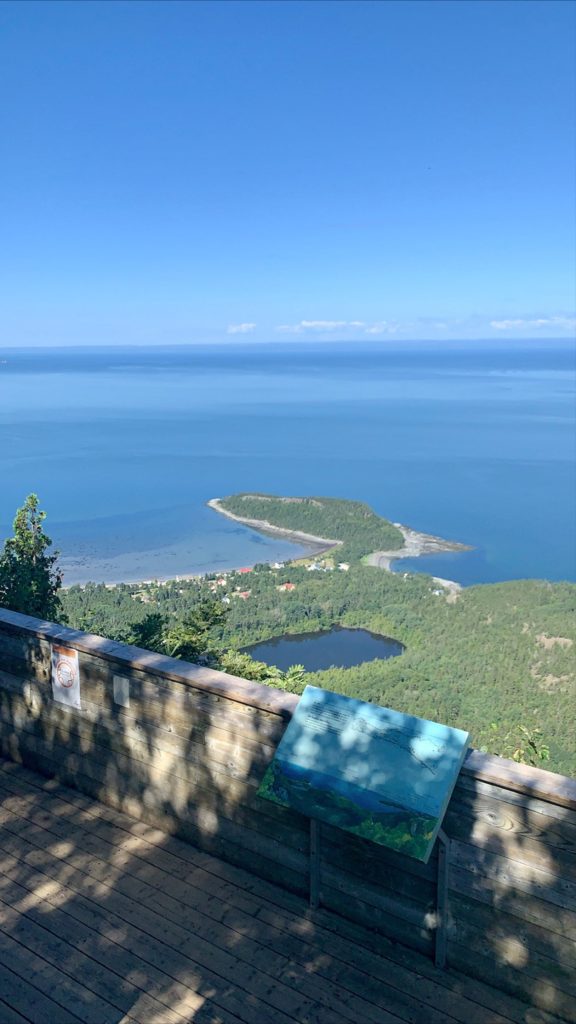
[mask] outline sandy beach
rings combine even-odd
[[[419,532],[398,523],[393,523],[402,533],[404,540],[404,547],[388,551],[376,551],[366,556],[363,560],[366,564],[394,573],[393,563],[401,559],[410,558],[451,551],[465,551],[471,549],[466,545]],[[215,511],[237,522],[263,533],[282,538],[306,547],[309,556],[326,553],[342,545],[343,541],[333,538],[326,538],[304,532],[278,527],[266,521],[239,516],[223,508],[221,504],[222,499],[212,498],[206,504]],[[131,574],[125,574],[117,567],[118,578],[107,579],[103,585],[113,588],[124,583],[132,585],[197,580],[201,579],[206,573],[160,573],[138,578],[131,578]],[[452,595],[456,595],[463,589],[459,583],[438,577],[432,577],[439,587],[446,589]],[[74,585],[85,586],[85,582],[64,584],[64,590]],[[222,569],[213,571],[231,572],[231,568]],[[112,566],[108,563],[108,571],[114,572]]]
[[[276,526],[264,520],[260,520],[239,516],[223,508],[221,504],[221,499],[215,498],[208,501],[207,505],[224,516],[260,531],[287,539],[296,543],[304,544],[312,549],[311,553],[316,554],[327,551],[342,544],[340,540],[324,538],[300,531],[294,531]]]

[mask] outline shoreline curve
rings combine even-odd
[[[392,524],[401,531],[404,539],[404,547],[393,550],[372,552],[363,558],[364,564],[395,573],[393,566],[395,561],[405,558],[415,558],[426,555],[454,551],[462,551],[473,550],[470,546],[459,542],[449,541],[434,535],[425,534],[398,523]],[[313,546],[313,553],[317,554],[331,550],[344,543],[340,540],[323,538],[301,532],[275,526],[266,521],[242,517],[223,508],[220,498],[213,498],[206,503],[209,507],[233,520],[265,533],[283,537],[295,542]],[[464,587],[457,582],[438,577],[431,577],[438,585],[449,591],[451,595],[457,595]]]
[[[220,498],[213,498],[206,502],[208,507],[233,520],[265,533],[271,534],[275,536],[281,536],[294,542],[311,546],[316,554],[332,549],[343,544],[342,540],[324,538],[303,532],[275,526],[265,520],[260,520],[239,516],[222,507]]]

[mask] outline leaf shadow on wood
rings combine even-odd
[[[544,1024],[549,1012],[573,1021],[574,811],[483,782],[465,771],[451,801],[445,827],[451,837],[449,969],[443,976],[409,949],[431,955],[435,925],[435,853],[427,866],[326,825],[322,829],[322,910],[307,913],[308,828],[305,817],[258,798],[258,787],[297,700],[271,689],[262,702],[262,687],[57,626],[14,616],[0,631],[0,731],[2,754],[56,781],[42,783],[6,765],[0,775],[3,871],[0,898],[17,908],[2,934],[4,943],[35,947],[34,962],[45,995],[63,971],[65,1007],[79,1019],[116,1024],[126,1016],[147,1022],[214,1021],[357,1020],[363,988],[371,991],[402,1019],[442,1024],[441,997],[469,1006],[469,1021],[500,1020],[483,982],[504,989],[496,998],[504,1019]],[[67,643],[80,649],[82,711],[54,705],[50,682],[50,642]],[[114,703],[114,674],[129,679],[130,707]],[[352,999],[348,1006],[333,988],[343,976]],[[411,993],[409,977],[416,965],[425,983]],[[378,954],[386,956],[391,983],[385,981]],[[77,795],[59,788],[59,782],[76,788]]]

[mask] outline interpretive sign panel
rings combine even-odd
[[[54,701],[79,709],[81,708],[78,651],[56,645],[52,645],[52,686]]]
[[[393,710],[346,697],[308,685],[258,790],[261,796],[423,861],[428,860],[467,749],[468,733]]]

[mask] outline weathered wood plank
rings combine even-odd
[[[457,867],[462,868],[476,875],[507,885],[520,892],[526,892],[550,903],[572,911],[576,910],[576,888],[575,884],[544,868],[518,861],[511,861],[505,857],[453,839],[451,846],[451,862]]]
[[[570,828],[576,826],[576,811],[546,801],[546,800],[503,788],[493,784],[486,783],[472,777],[460,774],[454,790],[454,799],[474,802],[478,798],[482,803],[486,801],[491,805],[498,806],[503,803],[515,812],[522,816],[525,812],[532,812],[536,815],[543,815],[557,832],[562,835],[565,822]]]
[[[279,875],[278,861],[259,854],[255,849],[246,849],[246,844],[238,845],[229,838],[203,832],[190,822],[148,807],[143,809],[141,803],[117,795],[114,790],[107,791],[101,784],[88,777],[84,777],[75,772],[69,775],[56,764],[40,755],[27,752],[26,763],[34,769],[52,778],[57,778],[76,789],[81,785],[81,791],[96,800],[107,804],[109,809],[129,815],[141,824],[147,824],[164,837],[177,836],[188,845],[215,857],[225,857],[228,864],[254,871],[263,879],[277,884]],[[307,875],[283,863],[281,870],[282,885],[294,893],[304,893],[307,888]]]
[[[507,912],[522,921],[532,922],[576,942],[576,911],[569,911],[556,904],[549,903],[525,892],[501,883],[496,879],[489,878],[452,866],[450,870],[450,886],[451,892],[480,901],[488,906],[500,909]]]
[[[169,804],[175,813],[185,813],[193,807],[201,806],[214,812],[230,813],[235,809],[250,808],[256,797],[257,783],[251,779],[240,779],[207,760],[197,759],[193,762],[180,759],[171,760],[168,754],[144,761],[130,755],[113,752],[94,744],[89,751],[83,750],[81,738],[73,733],[63,736],[54,733],[45,723],[18,719],[14,726],[6,720],[0,708],[0,733],[14,751],[26,747],[32,752],[38,751],[70,771],[96,778],[109,785],[115,785],[121,795],[131,794],[146,787],[149,794],[156,793],[159,803]],[[261,800],[259,811],[267,816],[267,805]],[[286,843],[291,842],[287,833]]]
[[[244,774],[238,760],[238,751],[233,745],[210,743],[204,750],[191,743],[188,753],[183,747],[178,751],[171,736],[165,743],[167,750],[159,752],[156,735],[132,742],[128,736],[101,735],[63,713],[51,709],[41,718],[41,726],[18,702],[16,715],[11,711],[20,730],[39,735],[51,744],[56,742],[67,746],[62,756],[69,758],[71,752],[90,749],[92,758],[109,767],[109,750],[147,766],[149,758],[155,761],[155,774],[168,764],[169,778],[161,778],[162,795],[174,793],[173,777],[189,780],[194,771],[190,766],[201,765],[209,771],[193,781],[188,798],[200,789],[203,805],[218,810],[222,802],[222,781],[220,771],[225,777],[225,801],[229,810],[234,799],[234,819],[301,852],[306,844],[307,824],[303,817],[256,797],[256,780],[251,788],[229,781],[229,771],[235,778]],[[364,879],[368,871],[378,879],[378,885],[401,891],[404,883],[412,896],[420,886],[410,878],[413,873],[433,884],[436,876],[435,862],[425,865],[405,858],[335,829],[326,828],[323,850],[326,861],[339,866],[345,860],[346,870]],[[126,774],[134,768],[121,761],[118,768]],[[171,759],[180,753],[180,766]],[[429,899],[432,895],[429,885],[424,898]],[[98,739],[109,741],[109,746],[103,745]],[[266,747],[266,761],[272,751]]]
[[[255,796],[255,787],[244,802],[238,801],[234,810],[234,823],[253,829],[277,841],[282,841],[287,847],[301,851],[305,850],[307,821],[301,816],[268,803]],[[200,795],[195,805],[194,800],[194,790],[190,787],[184,795],[189,805],[189,816],[193,816],[195,807],[200,815],[210,810],[216,813],[225,805],[225,795],[212,784],[202,780]],[[66,754],[63,749],[61,757],[56,751],[50,750],[53,774],[63,775],[71,756]],[[168,782],[163,791],[163,807],[165,811],[168,801],[178,790]],[[79,788],[86,788],[82,780],[84,773],[71,770],[71,777]],[[104,776],[92,766],[88,769],[92,776],[100,779]],[[69,768],[74,769],[78,762],[73,760]],[[35,753],[39,747],[39,743],[32,743]],[[146,778],[140,781],[142,787],[146,787]],[[269,807],[273,810],[273,814],[268,814]],[[81,766],[85,767],[84,763],[80,762]]]
[[[145,894],[146,905],[158,909],[167,917],[193,929],[198,928],[198,914],[210,914],[214,920],[225,924],[232,935],[253,938],[265,952],[269,969],[273,954],[279,954],[279,962],[291,960],[300,967],[282,973],[301,990],[307,989],[327,1005],[334,1005],[354,1022],[359,1019],[381,1023],[383,1004],[392,1011],[397,1004],[403,1014],[406,1009],[414,1011],[427,1010],[430,1020],[443,1024],[445,1016],[439,1017],[434,1007],[427,1007],[409,994],[399,997],[393,988],[376,983],[366,974],[351,968],[327,954],[318,959],[316,946],[306,944],[252,917],[232,911],[223,901],[212,899],[197,889],[179,883],[174,889],[176,896],[167,895],[164,885],[160,890],[149,885]],[[86,918],[91,928],[98,925],[92,906],[84,896],[79,896],[83,884],[80,871],[74,874],[74,888],[65,891],[44,872],[33,869],[22,879],[21,864],[14,859],[8,870],[21,878],[21,883],[32,891],[41,885],[43,897],[57,907],[62,902],[72,916],[77,917],[76,902],[82,900],[82,919]],[[135,879],[113,871],[114,885],[123,884],[125,893],[135,889]],[[182,901],[191,912],[182,914]],[[245,949],[244,953],[256,964],[254,957]],[[44,854],[44,863],[49,865],[49,857]],[[151,878],[155,877],[156,871],[152,869]],[[107,928],[105,919],[100,927]],[[236,949],[241,947],[236,938]],[[142,887],[138,891],[142,899]],[[104,919],[105,911],[99,911]],[[67,931],[68,942],[71,934]]]
[[[386,935],[412,934],[415,929],[419,929],[423,939],[430,938],[426,910],[407,900],[400,902],[366,883],[362,886],[354,883],[344,872],[325,869],[323,873],[324,899],[327,906],[348,902],[356,914],[361,913],[363,920],[370,921],[373,926],[381,920]],[[113,843],[108,841],[114,836],[92,835],[70,821],[63,821],[47,811],[39,810],[21,797],[8,797],[3,800],[3,806],[0,810],[0,822],[8,820],[8,829],[14,829],[35,843],[41,848],[57,839],[74,844],[79,850],[89,853],[92,858],[104,844],[108,845],[111,854],[114,849]],[[67,861],[73,865],[78,853],[70,853]],[[25,832],[21,832],[17,823],[20,819],[25,822]]]
[[[327,836],[341,839],[340,846],[333,842],[323,842],[323,855],[326,863],[340,867],[345,857],[348,872],[361,878],[366,877],[367,870],[378,886],[392,889],[396,892],[429,900],[433,898],[433,886],[434,866],[416,865],[430,881],[420,883],[420,879],[412,879],[411,875],[400,870],[401,858],[378,847],[371,846],[360,839],[342,833],[338,836],[335,830],[327,830]],[[293,815],[288,812],[286,825],[280,823],[285,811],[255,797],[244,805],[240,804],[234,814],[234,820],[273,838],[281,840],[286,845],[302,852],[306,850],[307,836],[305,819],[298,817],[296,829]],[[269,823],[267,813],[269,807],[274,809],[273,819]],[[204,786],[203,798],[212,790],[212,786]],[[163,789],[166,795],[168,791],[167,784]],[[211,805],[218,809],[218,803]],[[219,801],[222,794],[217,794]]]
[[[481,956],[490,958],[503,977],[508,978],[512,989],[529,1003],[536,988],[546,988],[553,996],[551,1007],[555,1007],[554,1012],[566,1015],[566,1008],[571,1005],[576,1010],[576,971],[559,963],[551,957],[544,956],[530,946],[518,935],[514,935],[497,921],[488,932],[474,926],[473,922],[460,919],[455,925],[449,938],[450,948],[458,947],[471,953],[477,952]]]
[[[164,1024],[179,1024],[202,1011],[209,1013],[212,1024],[237,1024],[238,1018],[223,1011],[196,990],[174,980],[116,942],[104,907],[83,897],[80,892],[61,884],[54,877],[54,864],[48,857],[49,873],[28,869],[26,861],[4,854],[2,858],[2,898],[6,898],[8,880],[33,894],[41,890],[42,898],[37,907],[27,910],[27,914],[49,931],[66,937],[66,942],[106,969],[103,975],[98,975],[98,965],[93,968],[92,983],[103,977],[104,990],[119,1008],[128,1007],[131,1017],[146,1021],[159,1020]],[[138,986],[126,979],[138,979]],[[122,983],[118,992],[118,980]]]
[[[28,676],[36,679],[44,685],[48,684],[50,672],[50,646],[46,643],[29,638],[13,637],[8,638],[0,632],[0,663],[5,671],[11,671],[20,676]]]
[[[151,759],[161,768],[160,758],[156,756],[158,749],[171,757],[180,755],[187,765],[200,763],[213,766],[215,771],[241,778],[245,771],[238,763],[238,749],[235,744],[209,740],[205,747],[180,743],[169,733],[155,731],[145,735],[136,732],[136,740],[132,743],[132,735],[123,731],[119,736],[89,727],[64,710],[51,707],[41,719],[55,725],[55,734],[43,727],[39,732],[52,743],[54,735],[68,749],[76,749],[70,739],[77,730],[80,743],[127,753],[146,763]],[[392,887],[399,893],[404,883],[413,894],[415,885],[410,876],[414,874],[434,882],[436,869],[434,863],[423,865],[416,861],[408,861],[399,855],[335,829],[326,828],[323,850],[326,861],[339,865],[345,860],[349,872],[365,878],[367,871],[372,875],[378,874],[378,884]],[[252,793],[243,788],[239,793],[234,817],[249,827],[253,827],[279,839],[286,845],[302,850],[306,841],[307,823],[302,816],[257,797],[255,781]],[[208,793],[214,791],[213,778],[202,778],[202,795],[205,802]],[[261,818],[249,820],[248,810],[272,819],[273,823],[263,822]],[[266,752],[264,765],[271,755],[272,748],[262,746]],[[218,806],[221,800],[221,790],[216,790]],[[18,705],[18,711],[27,714],[24,705]],[[18,722],[26,724],[27,718],[18,717]],[[30,714],[29,723],[34,726],[35,718]],[[248,769],[251,774],[253,764],[248,759]],[[429,887],[425,898],[431,898],[432,893]],[[246,757],[244,750],[240,747],[240,757]],[[180,776],[180,772],[171,770],[170,774]],[[386,869],[391,872],[386,883]]]
[[[224,819],[222,808],[222,794],[216,793],[213,801],[207,801],[213,793],[213,779],[207,781],[203,778],[199,787],[202,794],[204,814],[208,813],[208,809],[218,816],[219,830],[223,827],[233,828],[235,822],[254,831],[264,839],[269,839],[273,846],[261,850],[267,855],[304,873],[306,869],[304,858],[307,847],[307,834],[304,828],[297,833],[292,825],[284,827],[276,820],[270,823],[256,812],[252,813],[249,806],[244,806],[239,802],[233,813],[233,820]],[[414,898],[427,906],[433,895],[429,885],[424,889],[414,880],[407,887],[405,908],[400,904],[396,895],[392,897],[383,893],[372,884],[358,881],[339,872],[330,874],[330,860],[325,873],[327,882],[332,881],[332,885],[341,892],[360,895],[363,902],[407,920],[421,927],[426,912],[426,908],[418,910]],[[174,799],[175,791],[174,778],[180,778],[172,773],[162,777],[157,785],[162,795],[159,801],[164,806],[167,798]],[[342,858],[338,850],[329,845],[327,849],[333,864],[341,864]],[[125,768],[127,775],[134,774],[133,766],[123,761],[119,766]],[[93,747],[90,768],[92,774],[97,750]],[[288,859],[292,849],[300,856],[298,861]],[[185,798],[189,800],[191,793],[187,792],[179,803],[181,807]],[[68,742],[71,750],[79,749],[74,742]],[[63,755],[68,762],[71,756],[68,752]],[[254,849],[255,839],[251,835],[251,844]],[[358,865],[358,877],[362,877],[361,869]],[[147,794],[150,801],[149,782]],[[247,841],[245,834],[241,841]]]
[[[32,673],[45,680],[49,678],[51,645],[45,640],[34,636],[18,634],[7,634],[0,628],[0,660],[2,664],[9,661],[13,661],[19,664],[24,672],[28,674]]]
[[[202,1010],[207,997],[214,997],[211,1013],[217,1005],[217,1015],[209,1017],[210,1021],[218,1021],[220,1016],[225,1024],[232,1024],[240,1020],[250,1024],[254,1019],[271,1020],[267,1005],[244,991],[240,991],[213,972],[202,968],[167,945],[162,940],[141,931],[136,927],[128,928],[125,920],[115,914],[110,908],[105,907],[105,921],[106,935],[113,934],[115,943],[122,949],[127,950],[142,959],[148,971],[153,966],[156,976],[169,978],[171,996],[174,1001],[185,1009],[189,1008],[194,1020],[202,1019]],[[61,1020],[56,1014],[53,1018],[42,1018],[42,1024],[49,1020]],[[196,990],[201,995],[200,1006],[194,996]],[[182,978],[186,979],[187,985],[182,982]]]
[[[419,911],[408,899],[405,906],[396,898],[391,900],[389,895],[376,893],[365,885],[356,890],[353,882],[347,880],[345,876],[337,876],[332,881],[331,888],[337,891],[336,897],[328,896],[329,905],[337,906],[345,912],[345,903],[339,895],[343,892],[353,896],[359,896],[360,900],[348,902],[348,912],[354,912],[355,920],[360,920],[367,923],[370,917],[365,905],[369,905],[387,913],[384,919],[380,914],[379,920],[385,923],[384,932],[389,935],[394,933],[389,929],[398,924],[398,931],[404,938],[409,940],[409,934],[404,925],[406,921],[420,931],[420,935],[429,938],[430,932],[425,926],[426,912],[430,907],[430,891],[417,893],[412,882],[413,895],[418,895],[424,905],[423,911]],[[239,806],[236,816],[248,827],[256,828],[257,833],[269,837],[274,843],[274,861],[281,860],[283,864],[293,870],[295,865],[286,860],[284,851],[279,852],[277,841],[283,830],[277,825],[265,827],[260,819],[251,819],[245,809]],[[296,835],[292,826],[283,838],[284,844],[292,846]],[[303,856],[305,852],[306,837],[302,830],[296,851]],[[301,858],[296,868],[302,877],[305,869],[304,862]],[[279,877],[269,869],[264,876],[270,878]],[[243,836],[237,841],[237,846],[243,846],[247,836]],[[236,862],[246,865],[246,856],[237,858]],[[303,878],[299,878],[296,891],[300,891],[303,884]],[[205,847],[202,838],[195,834],[194,839]],[[164,795],[168,790],[168,785],[162,785]],[[261,851],[270,858],[271,850]],[[216,852],[221,852],[222,848],[209,847]],[[338,860],[337,849],[333,860]],[[404,891],[403,896],[409,897],[409,893]],[[255,846],[252,841],[252,852]]]
[[[558,846],[554,846],[531,834],[527,826],[522,826],[511,817],[491,812],[473,815],[467,807],[454,801],[449,807],[446,814],[443,827],[451,839],[457,839],[486,851],[504,856],[508,861],[535,865],[576,883],[576,848],[571,850]]]
[[[21,697],[13,696],[8,707],[0,696],[0,720],[7,725],[12,724],[19,732],[26,731],[41,737],[53,745],[71,749],[81,748],[85,754],[89,751],[92,758],[109,762],[112,757],[129,758],[135,762],[168,771],[177,778],[190,779],[190,766],[204,770],[207,776],[212,772],[244,782],[252,782],[255,789],[273,755],[273,749],[264,744],[251,749],[233,740],[222,739],[206,734],[201,742],[188,741],[153,730],[147,732],[122,729],[117,725],[87,722],[82,716],[69,714],[55,707],[43,710],[27,707]]]
[[[327,979],[309,962],[304,967],[287,956],[285,948],[280,952],[273,949],[268,941],[269,930],[261,924],[259,940],[253,939],[244,932],[237,932],[231,927],[205,915],[197,900],[188,908],[164,893],[161,898],[151,886],[145,887],[120,873],[114,884],[116,889],[123,882],[122,892],[126,895],[131,889],[136,900],[149,909],[155,910],[168,920],[174,922],[212,942],[220,948],[231,950],[242,961],[281,982],[285,982],[332,1012],[335,1020],[346,1019],[355,1023],[360,1019],[378,1024],[383,1020],[383,1008],[366,998],[366,985],[363,994],[349,992],[342,983],[342,977],[336,992],[331,979]],[[400,1008],[415,1011],[423,1007],[409,995],[400,997],[391,989],[388,1001],[398,1004]],[[90,885],[78,870],[74,875],[74,900],[76,887],[79,892],[88,891]],[[32,891],[37,883],[49,877],[35,872],[22,881]],[[445,1019],[430,1007],[430,1024],[443,1024]],[[324,960],[330,964],[331,958],[325,953]],[[45,861],[49,867],[49,856]],[[66,938],[70,942],[70,932]],[[384,1018],[391,1019],[388,1013]]]
[[[440,1022],[446,1021],[446,1011],[442,1009],[440,1016],[433,1006],[424,1005],[420,998],[416,999],[410,994],[399,995],[406,986],[402,984],[399,991],[386,991],[384,1003],[387,1007],[400,1013],[402,1020]],[[340,979],[340,985],[349,985],[351,977],[353,981],[366,994],[370,993],[374,998],[377,992],[372,981],[371,989],[369,976],[357,971],[351,975],[350,970],[344,963],[335,963],[333,968],[334,974],[330,980]],[[361,1002],[348,1000],[349,1019],[360,1020],[384,1020],[381,1008],[375,1016],[370,1007]],[[182,893],[192,891],[192,887],[177,882],[174,891],[176,895],[171,900],[172,916],[184,925],[187,917],[182,916]],[[44,892],[49,898],[45,888],[45,881],[50,876],[40,875],[34,868],[29,876],[21,879],[22,883],[30,887],[32,892],[41,884]],[[474,1013],[475,1005],[466,1001],[463,1014],[456,1018],[470,1022],[477,1019],[483,1022],[487,1020],[486,1014],[476,1018]],[[318,967],[314,969],[314,978],[317,985],[317,974],[324,974],[332,961],[324,957]],[[108,882],[117,889],[119,882],[120,871],[108,868]],[[156,896],[157,904],[165,915],[167,904],[163,886]],[[290,940],[287,935],[278,932],[277,949],[281,952],[286,952],[286,945]],[[43,849],[37,848],[36,855],[46,864],[50,865],[52,856]],[[198,913],[201,909],[197,902],[203,898],[201,892],[196,889],[196,895],[189,905]],[[65,869],[68,883],[72,876],[70,871],[71,859],[69,854],[62,862]],[[270,927],[266,931],[266,949],[273,948],[274,943],[270,944]],[[393,964],[385,967],[383,977],[389,978],[390,971],[394,972]],[[263,926],[255,917],[251,919],[254,925],[262,931]],[[230,914],[224,909],[228,926],[231,927]],[[444,999],[444,993],[432,986],[433,991]],[[140,887],[137,897],[142,900],[145,895]],[[241,925],[250,920],[247,916],[243,915]],[[302,957],[301,940],[296,946]],[[125,879],[126,884],[134,884],[134,880]],[[249,956],[253,961],[253,951],[249,950]],[[260,901],[257,900],[256,911],[260,908]],[[456,1007],[459,1001],[457,997],[453,1001]],[[144,900],[148,906],[149,893]],[[494,1020],[504,1020],[495,1015]],[[86,863],[89,864],[90,858],[86,857]],[[196,918],[191,917],[191,925]],[[363,965],[363,957],[358,960]],[[55,883],[51,882],[52,890]],[[313,946],[309,952],[313,953]],[[107,869],[104,863],[103,870]],[[294,974],[293,979],[298,980]],[[28,854],[25,859],[29,860]],[[347,998],[345,993],[343,999]],[[264,933],[262,939],[264,943]]]
[[[86,855],[83,864],[84,868],[91,873],[95,872],[93,855]],[[68,835],[70,842],[79,843],[75,833],[65,826],[69,823],[64,823],[63,836]],[[66,860],[68,867],[72,864],[77,864],[77,855],[68,853]],[[101,877],[102,870],[108,871],[110,876],[110,868],[105,864],[100,864],[98,870],[98,877]],[[180,901],[182,890],[187,887],[180,882],[177,886],[176,892]],[[29,827],[26,832],[27,839],[35,840],[33,827],[32,834]],[[175,904],[175,914],[181,914],[181,901]],[[39,849],[43,849],[46,843],[39,839]],[[89,850],[93,849],[93,844],[88,842],[87,849]],[[161,905],[165,907],[165,901],[166,897],[163,896]],[[132,858],[131,865],[131,870],[134,871],[134,861]],[[114,878],[114,884],[118,886],[118,880]],[[27,810],[23,807],[23,813]]]
[[[0,608],[1,632],[30,635],[56,642],[66,643],[88,657],[96,656],[119,667],[123,666],[125,671],[135,669],[178,682],[184,682],[193,687],[246,704],[274,712],[289,720],[299,700],[293,695],[213,670],[192,665],[172,658],[51,623],[45,623]]]
[[[423,889],[431,893],[431,886],[435,886],[437,871],[437,852],[433,851],[427,865],[399,853],[323,823],[322,830],[322,847],[323,855],[327,861],[341,866],[345,863],[347,872],[360,877],[369,877],[385,885],[385,877],[389,873],[390,885],[402,885],[398,876],[405,875],[409,886],[421,884]]]
[[[56,775],[85,792],[228,859],[231,864],[259,872],[265,881],[280,881],[297,894],[306,887],[306,821],[301,817],[257,798],[257,785],[298,700],[292,696],[54,625],[0,611],[0,662],[17,674],[0,673],[0,749],[15,759]],[[452,839],[454,947],[464,947],[468,928],[484,970],[498,950],[480,945],[496,921],[498,944],[530,955],[527,977],[573,966],[571,946],[576,910],[576,781],[470,751],[445,820]],[[354,838],[331,830],[323,843],[323,896],[334,911],[414,945],[429,942],[434,922],[431,904],[433,879],[386,857]],[[84,707],[80,713],[64,711],[51,702],[48,655],[54,640],[76,646],[80,653]],[[112,702],[112,675],[116,673],[130,678],[131,708],[119,709]],[[509,992],[520,994],[517,964],[503,963],[498,982]],[[572,982],[553,978],[559,992]],[[194,872],[205,870],[202,860],[194,862]]]
[[[106,689],[106,701],[100,704],[88,699],[82,691],[82,711],[57,705],[53,701],[51,689],[48,685],[42,685],[0,669],[0,689],[20,695],[29,702],[32,696],[46,708],[53,707],[65,713],[95,721],[136,727],[144,732],[155,729],[188,739],[214,729],[233,734],[235,739],[249,747],[263,742],[275,748],[287,724],[277,715],[195,690],[186,689],[182,684],[173,684],[173,689],[166,695],[159,693],[159,682],[146,683],[146,692],[140,699],[132,684],[129,709],[113,703],[111,683]]]
[[[120,763],[94,757],[84,759],[79,748],[68,750],[64,747],[53,748],[51,744],[26,731],[19,735],[19,746],[33,756],[40,755],[49,760],[55,774],[85,788],[84,783],[87,777],[100,785],[96,792],[99,798],[120,802],[124,810],[134,809],[136,816],[143,816],[146,807],[172,817],[176,824],[180,821],[194,825],[202,833],[232,835],[231,831],[237,833],[236,840],[245,829],[250,830],[268,842],[269,851],[285,851],[288,858],[292,850],[302,854],[306,846],[305,825],[297,831],[293,823],[284,826],[279,819],[272,819],[251,806],[252,799],[242,802],[243,790],[238,794],[238,786],[232,801],[226,780],[226,788],[216,789],[213,774],[195,779],[191,768],[192,782],[187,781],[167,771],[156,771],[151,779],[146,771],[138,772],[138,766],[125,757]],[[125,774],[118,782],[122,769]],[[254,795],[253,789],[249,791],[251,799]],[[4,729],[0,723],[0,736]]]
[[[526,973],[522,967],[515,969],[495,959],[492,950],[485,944],[483,949],[473,948],[466,944],[448,941],[449,962],[470,976],[483,979],[491,972],[496,988],[514,995],[525,1002],[532,1008],[536,1008],[557,1016],[562,1021],[572,1024],[576,1021],[576,1001],[559,990],[544,974],[536,978]]]
[[[461,770],[464,774],[477,779],[494,784],[500,787],[543,799],[550,803],[576,810],[576,780],[492,755],[485,754],[475,750],[469,750]]]
[[[419,992],[423,982],[442,993],[444,999],[453,995],[456,1000],[466,999],[466,1015],[453,1014],[464,1022],[472,1021],[473,1006],[478,1006],[480,1024],[485,1024],[498,1009],[508,1020],[526,1022],[526,1004],[502,992],[497,992],[482,982],[454,971],[440,972],[417,954],[342,918],[321,910],[314,914],[314,922],[305,920],[303,900],[236,866],[219,860],[143,822],[128,817],[73,790],[66,789],[54,780],[48,781],[9,762],[0,764],[3,773],[14,776],[31,790],[53,794],[55,807],[69,803],[89,822],[106,821],[115,825],[147,850],[146,856],[176,878],[197,879],[203,889],[220,896],[235,907],[272,923],[299,940],[314,935],[322,945],[337,941],[342,957],[365,967],[371,975],[378,976],[378,967],[387,974],[396,967],[417,973]],[[542,1011],[538,1011],[538,1021],[558,1021]]]
[[[569,938],[528,921],[523,921],[499,908],[488,907],[475,899],[458,895],[453,893],[450,903],[452,921],[450,931],[453,940],[467,928],[472,927],[486,936],[490,937],[495,947],[506,947],[505,936],[510,936],[510,948],[517,952],[522,945],[528,956],[535,954],[551,959],[554,963],[549,969],[576,985],[576,943]]]
[[[51,936],[9,905],[0,899],[0,948],[4,962],[8,962],[11,969],[28,979],[33,971],[34,984],[39,987],[53,1000],[85,1024],[118,1024],[118,1011],[111,1003],[77,981],[66,972],[66,944]],[[20,962],[14,956],[9,962],[4,958],[13,940],[20,944]]]
[[[68,1012],[63,1006],[49,998],[42,989],[30,983],[34,968],[33,958],[25,955],[20,944],[5,938],[0,932],[0,991],[2,995],[0,1006],[0,1020],[10,1022],[10,1012],[27,1024],[44,1024],[48,1021],[57,1021],[63,1024],[81,1024],[80,1018]],[[25,977],[8,969],[10,963],[16,964],[25,971]],[[4,1017],[5,1006],[8,1011]],[[43,980],[39,977],[40,987]]]
[[[4,972],[0,966],[0,990],[4,998],[0,999],[0,1020],[5,1024],[31,1024],[30,1018],[25,1018],[4,1000],[9,998],[11,991],[16,1000],[19,998],[13,990],[19,986],[10,985],[9,972]],[[23,985],[21,978],[15,980]]]
[[[266,949],[262,946],[260,958],[257,945],[243,939],[243,949],[233,941],[232,933],[217,925],[210,931],[203,926],[200,913],[193,929],[188,928],[185,915],[181,915],[182,925],[172,920],[168,928],[165,916],[147,907],[141,893],[137,900],[128,897],[101,879],[90,881],[90,874],[83,874],[83,884],[108,911],[117,914],[129,926],[143,929],[150,936],[160,936],[170,951],[177,950],[203,969],[208,968],[228,980],[233,980],[238,987],[251,993],[273,1007],[279,1021],[292,1015],[298,1020],[330,1023],[349,1019],[346,1014],[332,1007],[329,1016],[317,997],[311,998],[298,994],[306,987],[304,976],[296,986],[298,993],[269,972]],[[51,853],[46,856],[48,864],[52,855],[70,865],[75,854],[65,853],[70,844],[62,843],[59,857],[57,845],[52,842]],[[20,835],[16,845],[34,845],[25,838],[34,830],[30,828]],[[234,956],[222,943],[227,941],[234,949]],[[84,856],[85,867],[90,868],[90,857]],[[275,985],[270,989],[270,977],[274,977]],[[214,939],[218,927],[218,942]],[[11,830],[10,823],[4,827]]]
[[[72,917],[46,900],[44,894],[39,898],[36,891],[1,873],[0,878],[0,904],[14,936],[75,981],[80,983],[89,991],[140,1024],[147,1024],[152,1019],[160,1019],[167,1024],[180,1024],[187,1019],[130,982],[117,969],[127,965],[118,958],[118,948],[112,956],[105,957],[106,939],[95,942],[90,929],[82,929]],[[26,908],[24,914],[10,913],[15,903],[24,904]],[[49,876],[45,876],[43,886],[51,884]],[[118,1014],[114,1013],[113,1020],[118,1021]],[[8,931],[3,921],[2,929]]]
[[[344,891],[323,881],[321,885],[321,895],[322,907],[366,927],[370,927],[388,939],[403,943],[423,954],[432,955],[432,938],[430,930],[425,927],[425,914],[420,914],[418,922],[400,917],[400,909],[394,918],[383,902],[382,906],[376,906],[353,892]]]
[[[332,859],[324,857],[323,878],[342,892],[361,893],[364,901],[388,910],[393,913],[393,906],[399,904],[398,896],[406,896],[406,915],[398,906],[396,913],[416,923],[421,921],[423,912],[421,908],[433,904],[435,892],[434,886],[419,879],[404,878],[403,884],[395,884],[396,879],[403,881],[398,871],[390,873],[386,864],[382,864],[382,874],[378,872],[377,865],[373,865],[369,882],[359,874],[358,878],[341,868],[342,858],[338,856],[338,849],[334,846]],[[6,807],[11,808],[9,797],[11,790],[9,778],[0,775],[0,792],[7,800]],[[304,832],[301,847],[293,847],[305,855],[307,838]],[[44,798],[43,805],[51,811],[52,806],[48,798]],[[306,861],[302,860],[300,866],[304,867]],[[388,894],[394,893],[393,901]],[[268,829],[262,834],[268,835]]]
[[[330,902],[334,907],[334,908],[342,910],[344,909],[343,905],[343,900],[340,901],[340,904],[338,904],[338,897],[337,893],[335,899],[331,899]],[[351,909],[355,910],[358,914],[359,908],[357,903],[356,907],[349,905],[349,901],[348,899],[347,913],[351,912]],[[366,921],[366,915],[364,919]]]

